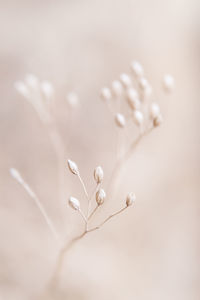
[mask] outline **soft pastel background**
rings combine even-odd
[[[56,155],[44,126],[31,106],[14,90],[14,82],[29,72],[36,74],[39,78],[51,80],[56,90],[56,101],[55,110],[60,131],[66,146],[65,155],[76,161],[89,189],[93,188],[93,168],[101,164],[108,179],[113,165],[117,133],[109,112],[99,99],[99,92],[102,86],[107,85],[123,71],[128,72],[131,59],[140,60],[157,93],[165,119],[164,124],[143,141],[123,171],[116,198],[111,200],[97,216],[98,221],[113,210],[120,208],[128,190],[134,190],[138,198],[134,207],[108,224],[101,230],[88,236],[69,252],[64,266],[58,299],[85,300],[133,300],[198,300],[200,296],[199,229],[200,206],[199,201],[199,159],[200,141],[199,128],[200,24],[199,1],[191,0],[70,0],[45,1],[31,0],[0,0],[0,142],[0,300],[19,300],[36,299],[41,292],[52,272],[58,249],[37,208],[21,187],[10,177],[8,169],[12,166],[18,168],[40,198],[55,223],[58,230],[69,239],[81,231],[82,221],[65,203],[59,203],[58,179]],[[173,74],[176,80],[176,88],[172,96],[166,97],[161,90],[161,78],[165,72]],[[80,198],[82,194],[79,183],[66,169],[66,199],[71,194]],[[65,93],[74,89],[80,97],[81,106],[70,115],[65,101]]]

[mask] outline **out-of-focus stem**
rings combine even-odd
[[[61,212],[62,210],[62,203],[64,203],[65,195],[64,190],[65,192],[65,187],[64,189],[65,183],[65,171],[64,167],[65,153],[65,147],[61,137],[56,127],[56,125],[54,121],[53,123],[52,121],[51,126],[47,127],[48,132],[53,146],[54,147],[57,159],[58,169],[58,182],[59,186],[58,187],[60,203],[61,207]]]
[[[53,223],[47,213],[41,202],[34,192],[33,191],[26,181],[19,175],[20,176],[19,178],[15,178],[18,182],[25,190],[28,194],[34,201],[40,211],[46,222],[51,232],[58,242],[59,240],[59,236],[55,228]]]
[[[113,192],[119,175],[125,163],[130,157],[133,153],[133,152],[143,137],[147,135],[152,131],[153,127],[151,127],[151,128],[140,134],[132,143],[124,154],[124,155],[119,158],[116,163],[111,174],[110,180],[107,187],[107,191],[108,195],[112,195],[114,198],[114,192]]]

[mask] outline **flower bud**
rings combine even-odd
[[[124,115],[123,115],[119,113],[118,112],[115,116],[115,121],[117,125],[118,126],[122,128],[125,127],[126,123],[126,121]]]
[[[102,205],[103,204],[106,197],[106,194],[104,190],[103,189],[99,189],[96,194],[96,201],[98,205]]]
[[[67,94],[66,98],[69,106],[72,108],[78,107],[79,103],[79,99],[76,93],[75,92],[71,92]]]
[[[103,169],[99,166],[95,168],[94,173],[94,178],[97,183],[98,184],[102,182],[104,175]]]
[[[29,87],[33,90],[39,91],[39,81],[37,77],[35,75],[31,74],[27,74],[25,78],[25,81],[28,86]]]
[[[69,169],[73,174],[78,175],[79,173],[78,167],[77,167],[76,163],[70,160],[68,160],[68,165]]]
[[[14,86],[15,86],[16,89],[24,98],[29,99],[30,97],[30,92],[28,88],[24,82],[22,81],[17,81]]]
[[[136,199],[136,197],[134,193],[132,192],[130,192],[127,196],[126,200],[126,204],[127,206],[131,206]]]
[[[161,125],[163,121],[162,115],[160,113],[158,116],[153,119],[153,123],[154,127],[157,127]]]
[[[120,80],[124,87],[127,88],[131,86],[132,84],[130,76],[124,73],[120,75]]]
[[[112,95],[110,89],[106,87],[105,87],[103,88],[102,88],[101,92],[101,96],[102,100],[107,101],[111,99],[112,97]]]
[[[14,168],[10,168],[10,173],[12,177],[20,183],[22,184],[23,182],[23,180],[19,172],[17,172],[19,171]]]
[[[112,90],[113,95],[117,97],[121,95],[123,90],[123,89],[122,85],[120,81],[116,80],[117,81],[113,81],[112,84],[111,90]]]
[[[150,109],[150,117],[151,119],[155,119],[160,113],[160,108],[157,103],[152,103]]]
[[[152,91],[152,87],[151,86],[146,78],[142,77],[141,79],[140,77],[139,85],[145,95],[147,96],[151,95]]]
[[[138,98],[138,94],[136,90],[132,88],[129,88],[127,92],[127,99],[128,103],[132,110],[133,109],[139,109],[140,107],[140,102]]]
[[[135,61],[134,60],[131,64],[131,69],[136,77],[142,77],[144,75],[144,71],[142,66],[139,62]]]
[[[70,195],[68,202],[69,206],[75,210],[80,210],[80,204],[79,200],[71,196]]]
[[[142,125],[144,121],[144,117],[142,112],[138,110],[135,110],[133,113],[133,118],[135,123],[139,126],[141,126]]]
[[[169,74],[166,74],[163,79],[163,85],[164,89],[168,92],[170,92],[174,89],[175,81],[173,77]]]
[[[49,99],[53,96],[54,92],[54,89],[51,83],[50,82],[45,80],[45,82],[44,80],[41,84],[41,89],[46,98]]]

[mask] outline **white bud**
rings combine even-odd
[[[71,196],[70,195],[68,202],[69,206],[75,210],[80,210],[80,204],[79,200]]]
[[[166,74],[163,79],[163,85],[165,90],[169,92],[170,92],[174,89],[175,81],[173,77],[169,74]]]
[[[150,117],[151,119],[155,119],[160,113],[160,108],[157,103],[152,103],[150,107]]]
[[[141,79],[140,77],[139,83],[140,87],[146,96],[147,96],[151,95],[152,91],[152,87],[151,86],[146,78],[142,77]]]
[[[127,92],[127,99],[129,106],[133,109],[139,109],[140,107],[140,102],[138,98],[138,94],[136,90],[132,88],[129,88]]]
[[[115,121],[117,125],[118,126],[122,128],[124,128],[126,124],[126,121],[124,115],[123,115],[119,113],[118,112],[115,116]]]
[[[157,127],[161,125],[163,121],[162,115],[160,113],[158,116],[153,119],[153,123],[154,127]]]
[[[69,92],[71,93],[67,94],[66,98],[68,103],[70,107],[74,108],[78,106],[79,104],[79,99],[76,93],[74,92]]]
[[[120,75],[120,80],[124,87],[127,88],[131,86],[132,84],[132,82],[130,76],[124,73]]]
[[[76,163],[70,160],[68,160],[68,165],[69,169],[73,174],[78,175],[79,173],[78,167],[77,167]]]
[[[98,184],[102,182],[104,175],[104,174],[103,170],[101,166],[99,166],[95,168],[94,173],[94,178],[97,183]]]
[[[126,200],[126,204],[127,206],[131,206],[136,199],[136,197],[134,193],[132,192],[128,194]]]
[[[134,60],[131,64],[131,70],[133,71],[134,75],[138,77],[142,77],[144,75],[144,71],[142,66],[139,62],[135,61]]]
[[[113,95],[117,97],[121,95],[123,91],[123,88],[121,82],[117,80],[116,80],[112,82],[111,88]]]
[[[39,81],[37,77],[35,75],[31,74],[27,74],[25,78],[25,81],[30,88],[34,90],[38,90],[39,88]]]
[[[54,89],[52,85],[49,81],[46,80],[42,82],[41,85],[41,89],[44,95],[47,99],[49,99],[53,96],[54,92]]]
[[[110,89],[106,87],[105,87],[103,88],[102,88],[101,92],[101,96],[102,100],[107,101],[111,99],[112,97],[112,95]]]
[[[141,126],[142,125],[144,121],[144,117],[142,112],[138,110],[136,110],[133,112],[133,116],[135,123],[139,126]]]
[[[18,171],[14,168],[10,168],[10,173],[12,177],[20,183],[22,184],[24,182],[23,179]]]
[[[14,86],[15,86],[16,90],[24,97],[28,99],[29,97],[30,99],[30,92],[26,85],[25,86],[24,82],[20,81],[17,81]]]
[[[99,189],[101,190],[97,191],[96,196],[96,201],[98,205],[102,205],[103,204],[106,197],[106,194],[104,190],[103,189]]]

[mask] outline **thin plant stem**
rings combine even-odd
[[[107,187],[108,194],[110,195],[114,187],[120,172],[122,168],[125,163],[130,157],[137,146],[143,137],[150,133],[152,131],[153,127],[150,128],[138,136],[132,143],[129,147],[127,151],[118,159],[115,165],[111,174],[110,180]]]
[[[59,236],[53,224],[53,223],[47,213],[41,202],[34,192],[32,190],[28,184],[21,178],[20,182],[18,179],[18,181],[28,194],[34,201],[40,211],[46,222],[51,232],[57,241],[58,239],[59,241]]]
[[[128,206],[126,206],[124,207],[118,211],[114,213],[109,216],[99,225],[87,231],[90,232],[91,232],[100,228],[108,221],[112,218],[121,213],[126,209],[127,209]]]
[[[79,235],[73,239],[68,243],[65,244],[63,248],[61,248],[61,249],[57,258],[57,259],[54,271],[52,276],[48,284],[47,289],[47,290],[51,290],[52,289],[56,286],[58,281],[59,281],[59,277],[61,272],[62,266],[63,266],[66,253],[70,250],[73,245],[87,234],[87,231],[85,231],[80,235]]]
[[[99,189],[99,188],[101,184],[102,183],[97,183],[97,184],[94,190],[91,195],[89,200],[87,212],[87,217],[89,221],[90,218],[89,216],[90,214],[91,203],[93,198]]]
[[[83,188],[85,194],[88,200],[89,203],[89,196],[85,185],[79,173],[77,174]]]
[[[78,210],[80,214],[87,225],[88,220],[85,216],[81,209]]]
[[[52,144],[54,148],[57,160],[58,171],[58,181],[59,189],[58,187],[59,195],[58,194],[60,202],[59,200],[61,214],[63,215],[63,206],[61,205],[64,203],[65,195],[65,171],[63,165],[64,167],[65,153],[65,147],[62,139],[57,128],[54,120],[51,120],[51,123],[48,127],[47,125],[47,130],[49,134]],[[63,221],[64,215],[62,218]]]
[[[68,252],[75,243],[81,239],[87,234],[101,228],[104,224],[114,217],[123,212],[127,207],[126,205],[125,207],[107,217],[101,224],[89,230],[85,229],[85,231],[80,235],[71,240],[70,242],[65,244],[63,248],[60,251],[57,260],[55,269],[47,287],[47,291],[48,289],[49,291],[56,286],[59,280],[59,278],[64,261],[66,253]]]
[[[101,205],[97,205],[88,217],[88,220],[91,220],[92,217],[95,213],[99,207]]]

